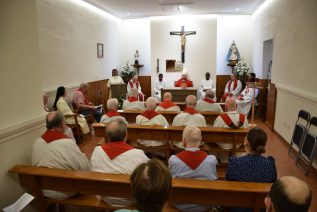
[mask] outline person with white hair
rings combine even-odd
[[[214,96],[215,98],[214,92],[211,90],[206,90],[205,95],[206,96],[202,99],[198,100],[196,105],[195,108],[198,111],[208,111],[219,112],[219,113],[223,112],[223,111],[220,105],[214,101]]]
[[[193,87],[193,83],[192,81],[188,79],[187,72],[184,70],[182,73],[181,79],[180,79],[175,82],[175,87],[187,88],[188,87]]]
[[[201,130],[197,127],[189,125],[184,128],[182,142],[186,150],[174,155],[169,158],[168,163],[171,174],[173,178],[191,178],[195,179],[216,180],[217,178],[217,173],[216,169],[217,161],[216,157],[212,155],[209,155],[203,151],[200,150],[199,147],[201,143],[202,136],[201,135]],[[212,206],[200,205],[186,204],[175,204],[176,208],[182,211],[194,212],[197,211],[207,211]]]
[[[137,96],[138,100],[143,102],[144,100],[144,95],[143,95],[140,83],[138,80],[138,76],[136,75],[134,76],[133,76],[131,80],[127,83],[127,92],[129,93],[133,88],[137,89],[138,93],[137,93],[138,95]]]
[[[169,125],[165,117],[155,111],[156,103],[156,101],[154,97],[149,97],[146,101],[146,111],[136,117],[136,124],[143,125],[156,125],[167,126]],[[146,146],[160,146],[164,145],[164,141],[140,140],[139,143]]]
[[[125,110],[145,110],[145,108],[144,103],[138,100],[137,95],[138,97],[138,92],[136,88],[132,88],[128,93],[128,97],[123,103],[122,109]]]
[[[173,121],[172,126],[185,126],[190,125],[202,127],[207,127],[206,121],[205,118],[194,109],[196,105],[197,98],[193,95],[190,95],[186,97],[185,105],[186,103],[186,109],[175,117]]]
[[[209,72],[206,72],[205,77],[206,78],[202,80],[200,84],[199,91],[199,95],[200,93],[199,97],[200,99],[205,98],[205,92],[208,90],[216,91],[215,90],[214,86],[213,81],[210,77],[211,76]]]
[[[164,101],[159,104],[155,109],[155,111],[174,111],[179,112],[181,111],[178,105],[177,105],[173,102],[172,101],[172,94],[169,92],[165,92],[163,96]]]
[[[124,121],[127,125],[128,124],[125,118],[123,117],[117,112],[118,108],[118,100],[115,98],[109,98],[107,102],[107,106],[108,112],[104,114],[101,118],[100,123],[109,123],[114,120],[116,119],[120,119]]]

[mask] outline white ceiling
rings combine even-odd
[[[232,14],[236,15],[243,14],[251,14],[266,0],[83,0],[117,17],[124,19],[145,17],[156,16],[179,15],[202,14]]]

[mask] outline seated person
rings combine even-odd
[[[257,94],[257,89],[253,86],[255,86],[255,75],[254,73],[250,73],[248,76],[248,81],[245,88],[238,97],[237,100],[237,111],[246,115],[247,117],[250,111],[253,97],[256,98]]]
[[[308,212],[311,203],[312,197],[312,193],[308,185],[303,181],[293,176],[285,176],[276,180],[271,187],[270,191],[265,199],[266,211],[269,212]]]
[[[66,115],[70,115],[74,114],[73,112],[68,105],[64,98],[66,97],[67,93],[65,89],[65,87],[61,86],[57,88],[56,97],[53,106],[54,110],[61,111],[64,116]],[[89,133],[90,131],[87,122],[85,118],[80,116],[77,116],[77,120],[80,127],[82,133],[85,134]],[[66,119],[66,123],[69,124],[75,124],[75,121],[73,117],[67,117]]]
[[[140,164],[145,163],[149,160],[142,150],[136,149],[126,143],[127,130],[127,126],[122,120],[118,119],[113,121],[107,126],[106,130],[106,134],[108,138],[109,143],[104,144],[100,146],[95,147],[90,160],[91,164],[91,171],[106,173],[111,174],[131,174],[135,168],[139,166]],[[128,199],[112,197],[103,197],[103,200],[109,204],[115,207],[125,207],[130,206],[134,202]]]
[[[173,178],[188,178],[210,180],[217,180],[217,174],[216,170],[217,160],[215,156],[209,155],[203,151],[202,152],[199,148],[202,138],[200,129],[194,126],[189,125],[184,128],[182,143],[186,150],[171,156],[168,162],[169,168],[171,172]],[[175,204],[176,208],[182,211],[194,212],[199,211],[208,211],[212,206],[201,205],[185,204],[179,204]]]
[[[226,110],[227,112],[220,115],[215,119],[213,127],[230,128],[236,129],[239,128],[248,128],[248,122],[247,117],[243,114],[241,114],[237,113],[236,109],[237,105],[236,104],[236,100],[233,98],[227,98],[225,105]],[[233,147],[233,145],[229,143],[217,143],[220,147],[227,150],[231,150]],[[236,144],[236,148],[240,148],[241,144]]]
[[[118,100],[115,98],[109,98],[107,102],[107,106],[108,112],[104,114],[101,118],[100,124],[101,123],[109,123],[114,120],[116,119],[120,119],[124,121],[127,125],[128,124],[125,118],[123,117],[117,112],[118,108]]]
[[[180,106],[178,106],[174,103],[172,101],[172,94],[169,92],[165,92],[163,97],[164,101],[159,104],[155,109],[155,111],[175,111],[179,112],[181,111],[179,107]]]
[[[117,69],[113,69],[112,72],[112,77],[109,78],[107,85],[108,88],[112,87],[110,86],[113,85],[124,84],[124,83],[123,79],[119,76],[118,77],[118,73]],[[109,94],[109,98],[113,97],[112,96],[111,89],[108,90],[110,90]]]
[[[64,131],[66,127],[63,114],[57,111],[47,113],[46,120],[46,126],[47,130],[42,136],[35,141],[32,152],[31,163],[33,166],[42,167],[64,169],[89,171],[89,161],[85,154],[81,152],[75,141],[65,136]],[[75,194],[75,193],[52,191],[54,190],[43,190],[43,195],[50,198],[59,199],[65,199]]]
[[[200,99],[205,98],[205,92],[208,90],[213,90],[211,91],[215,92],[215,90],[214,86],[213,81],[210,77],[210,73],[208,72],[206,72],[205,77],[206,78],[202,80],[200,84],[199,91],[199,95],[200,93],[199,97]]]
[[[246,151],[246,155],[241,157],[233,157],[229,158],[228,166],[225,178],[229,181],[251,182],[268,183],[272,183],[277,179],[277,174],[274,157],[265,157],[261,155],[265,152],[265,148],[267,140],[266,133],[262,129],[258,128],[251,128],[245,140],[244,145]],[[234,208],[233,211],[252,211],[252,209],[248,209]]]
[[[87,83],[81,83],[79,89],[74,92],[73,97],[72,103],[77,107],[73,109],[79,109],[79,113],[80,113],[85,116],[89,114],[92,109],[93,115],[94,117],[97,122],[100,122],[100,119],[102,115],[102,108],[96,108],[93,104],[93,103],[88,100],[87,96],[89,87]]]
[[[192,95],[188,95],[190,96],[187,96],[185,101],[186,107],[186,109],[175,117],[173,121],[172,126],[185,126],[189,125],[201,127],[205,127],[207,126],[205,118],[194,109],[196,105],[196,97]]]
[[[225,91],[223,96],[222,97],[221,101],[224,102],[226,101],[227,97],[232,97],[236,99],[238,96],[242,88],[242,84],[240,80],[238,80],[236,75],[232,73],[231,78],[227,83],[225,87]]]
[[[122,109],[125,110],[145,110],[144,102],[138,101],[137,95],[138,97],[138,93],[137,89],[133,88],[128,92],[128,97],[123,103]]]
[[[141,86],[139,81],[138,80],[138,76],[136,75],[134,76],[133,76],[131,80],[127,83],[127,90],[128,94],[134,87],[135,90],[136,88],[138,92],[137,95],[138,100],[142,102],[144,101],[144,96],[141,90]]]
[[[186,72],[184,72],[179,80],[175,82],[175,87],[187,88],[188,87],[193,87],[193,82],[188,79],[187,76]]]
[[[149,97],[146,101],[146,111],[136,117],[136,124],[143,125],[156,125],[167,126],[169,125],[165,117],[162,115],[156,112],[155,113],[156,101],[154,97]],[[164,145],[164,142],[163,141],[147,140],[140,140],[139,143],[146,146],[159,146]]]
[[[196,105],[195,108],[198,111],[205,111],[220,112],[218,113],[223,112],[223,111],[220,105],[214,101],[214,92],[211,90],[206,90],[205,95],[204,93],[205,97],[202,99],[198,100]]]
[[[164,80],[163,79],[163,75],[161,72],[158,76],[159,79],[155,82],[154,93],[154,97],[156,98],[157,102],[160,102],[161,100],[161,90],[166,87],[166,84]]]
[[[133,172],[130,178],[131,186],[131,191],[133,196],[136,201],[137,210],[130,210],[122,209],[115,212],[144,212],[142,211],[151,212],[159,212],[163,211],[163,207],[166,201],[168,200],[170,191],[172,186],[172,178],[168,168],[160,161],[156,159],[152,159],[145,163],[139,165]]]

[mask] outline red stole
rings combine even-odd
[[[212,99],[206,98],[205,98],[202,100],[211,104],[215,103]]]
[[[68,137],[64,134],[61,132],[54,130],[48,130],[40,137],[48,143],[52,142],[56,140],[63,139],[68,139]]]
[[[192,115],[199,113],[193,108],[188,107],[183,111]]]
[[[194,152],[185,150],[186,151],[184,151],[175,155],[181,160],[193,170],[195,170],[205,159],[208,155],[208,154],[203,151],[199,150],[198,150]]]
[[[134,88],[134,85],[131,79],[129,82],[128,82],[131,88]],[[139,81],[136,81],[135,85],[136,83],[136,88],[139,89]]]
[[[160,106],[164,108],[164,109],[168,109],[168,108],[176,106],[177,105],[169,100],[164,100],[164,102],[162,102],[158,105]]]
[[[120,116],[120,115],[117,111],[111,110],[110,110],[104,115],[107,115],[109,117]]]
[[[85,104],[89,104],[90,103],[88,99],[81,88],[80,88],[76,91],[79,91],[83,94],[84,98],[84,102]]]
[[[175,87],[180,87],[185,85],[187,87],[193,87],[192,82],[193,81],[191,81],[186,78],[187,79],[179,79],[177,82],[176,80]]]
[[[152,110],[147,110],[141,114],[140,115],[145,117],[150,120],[160,114]]]
[[[114,142],[108,143],[101,145],[101,147],[111,160],[112,160],[121,154],[132,149],[134,149],[135,148],[131,146],[126,143],[127,142],[121,141],[117,141],[119,142]]]
[[[130,102],[133,102],[138,101],[137,97],[129,97],[126,99]]]
[[[233,123],[231,119],[227,113],[224,113],[220,115],[220,116],[225,123],[231,128],[236,129],[241,127],[242,126],[243,126],[245,119],[245,115],[243,114],[239,114],[239,123],[237,127],[234,123]]]
[[[243,95],[244,94],[240,94],[238,97],[239,100],[243,99],[245,95],[247,95],[249,91],[249,87],[250,86],[246,85],[245,90],[245,94]]]
[[[231,80],[229,81],[228,90],[229,92],[233,92],[231,90],[231,85],[233,80]],[[233,90],[235,90],[237,86],[238,81],[236,78],[234,81],[234,86]]]

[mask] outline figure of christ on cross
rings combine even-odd
[[[184,26],[181,26],[181,31],[176,31],[170,32],[170,35],[176,35],[181,36],[181,51],[182,63],[185,63],[185,52],[186,36],[189,35],[196,34],[196,31],[184,31]]]

